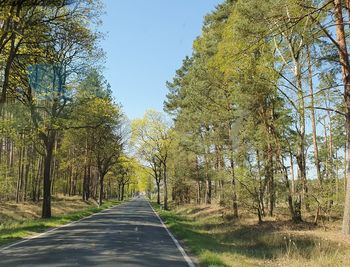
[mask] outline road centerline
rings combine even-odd
[[[37,237],[15,243],[0,251],[0,266],[119,266],[150,266],[154,267],[159,266],[176,267],[195,266],[189,264],[182,252],[178,247],[148,202],[144,198],[139,198],[88,217],[61,227],[56,228],[44,233]]]

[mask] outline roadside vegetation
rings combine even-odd
[[[53,210],[56,215],[48,219],[41,219],[41,214],[40,203],[31,202],[19,204],[13,202],[0,204],[0,217],[1,221],[0,228],[0,247],[13,242],[41,233],[50,229],[51,228],[59,226],[81,219],[85,217],[121,203],[121,201],[115,200],[110,200],[106,201],[100,206],[95,202],[91,201],[85,202],[75,197],[55,197],[52,202]]]
[[[349,22],[350,6],[349,1],[306,1],[284,0],[280,1],[226,0],[205,17],[201,35],[194,40],[192,54],[185,58],[171,81],[167,82],[168,93],[164,105],[164,110],[173,121],[169,123],[148,112],[143,119],[148,126],[138,124],[140,151],[150,151],[144,159],[157,186],[154,198],[162,208],[159,212],[170,228],[198,258],[202,266],[349,266],[350,204],[350,99]],[[150,129],[164,129],[157,135],[150,135]]]
[[[168,91],[164,104],[166,114],[148,109],[143,117],[129,122],[117,100],[112,97],[112,88],[103,76],[103,53],[99,46],[101,35],[98,29],[102,6],[101,1],[81,0],[66,1],[60,0],[0,0],[0,203],[22,205],[41,203],[40,219],[9,219],[10,213],[4,212],[0,224],[4,242],[80,217],[101,208],[108,199],[122,200],[139,192],[145,192],[162,206],[161,214],[171,228],[192,250],[204,266],[349,266],[350,206],[350,72],[349,47],[350,1],[338,0],[225,0],[204,18],[202,32],[193,43],[193,50],[166,85]],[[77,196],[87,203],[93,200],[100,208],[81,206],[67,215],[52,207],[51,200],[62,196]],[[130,73],[132,79],[139,74]]]
[[[173,207],[168,211],[153,203],[156,210],[169,228],[192,255],[197,258],[200,266],[224,267],[229,266],[270,266],[300,267],[305,266],[315,267],[320,266],[339,266],[343,267],[347,266],[350,259],[349,240],[340,234],[339,220],[328,224],[327,229],[318,227],[311,223],[294,224],[286,218],[282,219],[269,218],[263,223],[259,224],[255,218],[245,212],[239,220],[233,218],[233,214],[225,208],[215,205],[189,205],[178,207]]]
[[[116,99],[112,95],[112,89],[102,73],[104,54],[99,45],[103,34],[99,32],[100,16],[103,11],[102,1],[77,0],[71,1],[22,0],[24,1],[2,0],[0,4],[0,207],[14,202],[27,207],[40,203],[41,207],[40,215],[43,219],[59,215],[59,208],[52,208],[51,199],[56,199],[61,195],[73,197],[78,196],[88,203],[95,201],[102,205],[105,200],[116,198],[122,200],[140,190],[137,178],[143,169],[136,160],[125,155],[129,130],[128,121]],[[8,218],[0,217],[0,227],[5,223]]]

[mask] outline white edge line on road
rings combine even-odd
[[[187,254],[176,238],[173,235],[164,223],[163,221],[158,214],[154,209],[151,204],[147,201],[149,205],[158,218],[162,225],[165,229],[177,247],[178,249],[181,253],[187,263],[189,267],[195,267],[195,265],[191,259]]]
[[[84,217],[80,219],[61,226],[55,227],[49,230],[44,232],[37,235],[30,236],[26,238],[23,240],[16,242],[4,247],[0,247],[0,252],[4,251],[10,248],[20,244],[25,243],[33,239],[34,239],[45,236],[50,233],[55,231],[61,228],[64,228],[75,224],[82,221],[90,218],[94,216],[109,210],[113,209],[113,208],[122,204],[124,203],[120,203],[120,204],[113,206],[107,209],[102,210],[96,213],[94,213],[86,217]]]

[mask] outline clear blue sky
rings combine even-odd
[[[103,25],[101,30],[108,34],[102,42],[102,47],[105,51],[107,56],[106,63],[105,77],[111,85],[116,100],[122,104],[124,112],[131,119],[143,116],[145,110],[151,108],[161,111],[167,90],[165,86],[165,82],[172,79],[176,71],[181,65],[182,61],[186,55],[191,55],[193,41],[201,32],[203,17],[224,0],[104,0],[107,14],[103,16]]]

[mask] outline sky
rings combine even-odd
[[[115,99],[121,104],[126,115],[131,119],[142,117],[146,109],[155,109],[161,112],[167,91],[165,83],[173,78],[176,70],[180,67],[183,59],[192,53],[192,44],[195,38],[200,35],[204,16],[224,0],[104,0],[106,14],[102,17],[103,23],[101,30],[107,35],[100,44],[106,53],[106,61],[104,74],[107,80],[111,85]]]

